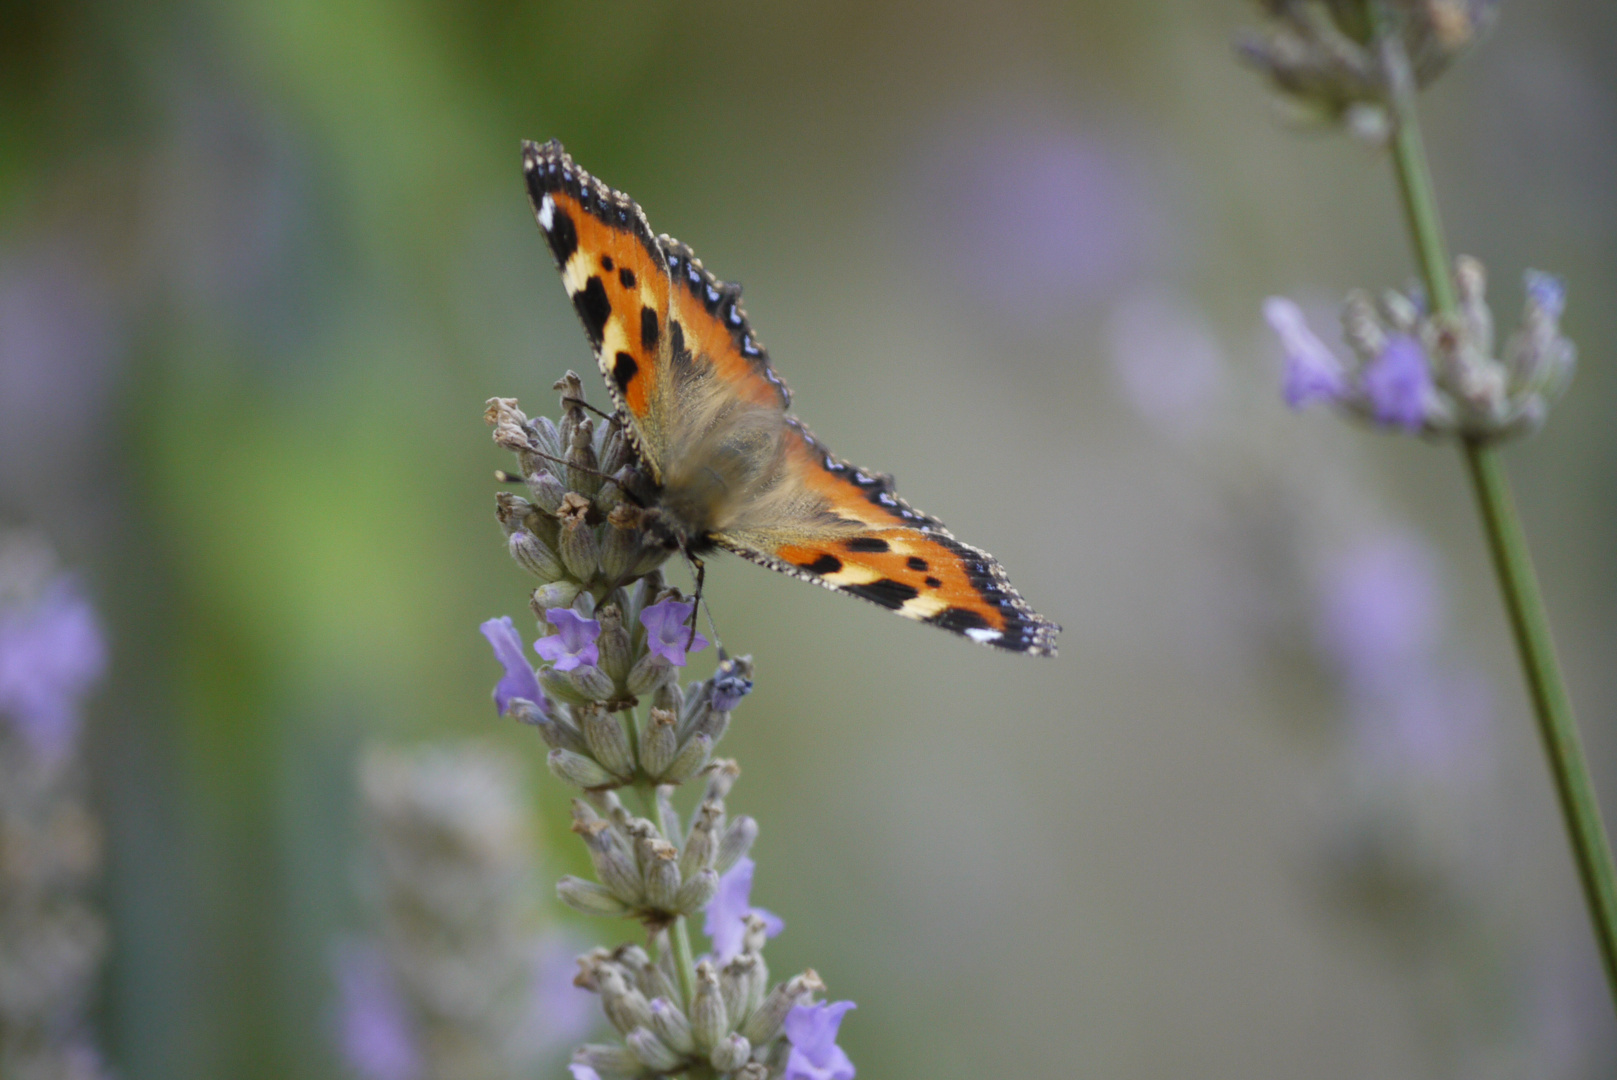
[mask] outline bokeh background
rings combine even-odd
[[[1596,1077],[1617,1065],[1617,1035],[1459,463],[1452,451],[1283,410],[1261,298],[1295,295],[1323,330],[1348,287],[1403,284],[1412,270],[1386,161],[1366,143],[1289,128],[1229,44],[1254,13],[1243,3],[798,4],[21,0],[0,4],[0,508],[48,534],[101,609],[113,662],[87,729],[96,802],[107,824],[112,952],[96,1017],[106,1055],[128,1079],[342,1077],[332,955],[367,917],[356,895],[356,760],[366,743],[485,739],[529,777],[546,880],[583,862],[537,738],[495,718],[483,618],[525,614],[526,579],[502,552],[483,400],[502,394],[542,412],[562,371],[592,363],[525,201],[517,140],[554,137],[747,292],[749,313],[814,429],[845,458],[897,474],[905,496],[1002,558],[1028,599],[1066,627],[1059,660],[1033,662],[967,644],[731,559],[711,567],[711,602],[730,650],[755,655],[759,679],[725,746],[746,770],[731,805],[761,819],[755,899],[786,918],[773,969],[815,967],[855,1011],[841,1040],[865,1076]],[[1582,370],[1546,431],[1507,452],[1605,805],[1617,808],[1617,431],[1607,342],[1617,334],[1617,10],[1596,0],[1506,4],[1494,33],[1423,99],[1452,246],[1488,262],[1499,322],[1514,326],[1527,265],[1564,274]],[[603,932],[555,909],[544,916],[589,943]]]

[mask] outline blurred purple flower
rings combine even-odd
[[[1555,276],[1545,272],[1530,269],[1524,272],[1525,291],[1532,305],[1553,319],[1559,319],[1565,309],[1565,288],[1563,282]]]
[[[690,652],[702,651],[709,643],[702,634],[696,633],[693,638],[687,622],[693,613],[694,603],[678,602],[671,597],[645,608],[640,615],[640,621],[648,632],[647,645],[650,652],[667,660],[674,665],[683,667],[687,662],[687,647]]]
[[[59,240],[38,250],[5,254],[0,260],[0,478],[15,489],[59,495],[65,455],[88,453],[100,443],[94,432],[113,384],[123,345],[117,300],[99,274],[96,253]]]
[[[1390,339],[1379,357],[1365,368],[1363,375],[1364,390],[1370,401],[1373,413],[1378,422],[1417,431],[1425,421],[1427,399],[1431,391],[1432,381],[1424,351],[1416,340],[1406,335],[1395,335]]]
[[[1226,376],[1224,354],[1209,322],[1197,307],[1181,297],[1153,290],[1132,295],[1113,310],[1109,327],[1112,367],[1126,401],[1145,419],[1168,435],[1189,435],[1208,422],[1222,400]]]
[[[371,944],[351,943],[338,952],[336,971],[340,1001],[340,1033],[342,1054],[351,1068],[365,1080],[415,1080],[422,1075],[422,1063],[408,1015],[407,1007],[386,957],[379,948]]]
[[[0,610],[0,711],[11,718],[17,732],[41,761],[56,765],[72,751],[81,725],[81,702],[91,686],[103,674],[107,660],[106,644],[94,611],[70,577],[58,577],[29,605]]]
[[[961,294],[995,307],[1009,322],[1053,323],[1069,318],[1073,305],[1103,302],[1161,265],[1174,237],[1157,190],[1156,173],[1128,146],[1081,128],[1069,117],[1036,115],[1037,106],[1013,101],[993,112],[947,119],[914,166],[914,180],[905,186],[906,210],[913,208],[928,264],[947,274]]]
[[[578,969],[575,943],[564,934],[550,933],[538,940],[534,954],[533,997],[531,1019],[526,1028],[534,1038],[534,1057],[541,1057],[585,1037],[595,1026],[600,1014],[597,997],[574,982]]]
[[[1266,299],[1263,308],[1264,318],[1279,338],[1283,354],[1283,395],[1287,404],[1296,410],[1314,400],[1336,401],[1347,391],[1347,378],[1343,363],[1308,326],[1301,308],[1289,298],[1276,296]]]
[[[836,1043],[839,1026],[845,1013],[857,1007],[850,1001],[795,1006],[789,1011],[784,1024],[785,1034],[792,1047],[786,1067],[783,1080],[854,1080],[855,1068],[846,1054]]]
[[[496,658],[504,667],[505,673],[495,688],[493,696],[500,715],[505,714],[512,700],[522,698],[533,702],[543,710],[547,704],[532,667],[526,660],[522,640],[510,616],[485,621],[479,628],[492,647]]]
[[[546,620],[559,631],[554,635],[539,639],[533,647],[541,658],[552,663],[557,671],[566,672],[587,664],[593,665],[599,662],[599,650],[595,643],[600,633],[599,621],[582,617],[569,608],[551,608],[546,610]]]
[[[585,1064],[573,1061],[568,1067],[573,1080],[603,1080],[595,1069]]]
[[[1424,663],[1436,647],[1443,629],[1443,600],[1435,553],[1419,539],[1400,532],[1387,532],[1350,548],[1327,569],[1319,604],[1318,641],[1346,684],[1360,692],[1393,687],[1412,664]]]
[[[742,857],[720,879],[717,891],[705,910],[704,932],[711,941],[716,962],[721,965],[741,952],[745,933],[745,917],[755,915],[765,920],[767,937],[777,936],[784,928],[784,921],[768,910],[751,906],[750,897],[755,867],[753,859]]]

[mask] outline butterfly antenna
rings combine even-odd
[[[573,463],[564,458],[548,454],[531,448],[526,451],[535,457],[606,480],[617,480],[614,475],[595,469]],[[510,482],[512,475],[500,469],[495,475],[504,482]],[[522,480],[520,476],[514,480]]]
[[[569,396],[561,399],[562,405],[577,405],[596,414],[604,419],[611,420],[618,419],[616,414],[603,411],[582,398]]]

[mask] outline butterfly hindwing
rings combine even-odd
[[[798,420],[791,418],[786,436],[787,482],[800,487],[820,512],[789,520],[763,521],[740,533],[715,537],[720,545],[751,560],[877,604],[903,616],[935,625],[983,643],[1014,651],[1053,656],[1058,627],[1035,612],[1012,587],[1002,567],[991,555],[955,539],[939,521],[913,508],[895,494],[890,477],[861,470],[831,455]]]

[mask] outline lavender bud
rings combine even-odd
[[[680,1057],[669,1047],[648,1027],[642,1027],[630,1032],[626,1038],[627,1045],[635,1057],[648,1069],[658,1072],[667,1072],[675,1068],[680,1062]]]
[[[540,470],[526,477],[526,484],[534,504],[553,519],[567,491],[566,487],[553,475],[548,471]]]
[[[567,672],[566,676],[580,695],[587,701],[603,702],[612,700],[615,691],[612,680],[598,667],[592,664],[584,664]]]
[[[599,764],[620,778],[632,776],[634,764],[627,736],[618,716],[595,706],[586,706],[576,710],[584,739],[592,755]]]
[[[568,707],[564,704],[555,704],[547,711],[524,699],[515,699],[507,711],[509,715],[521,722],[537,728],[547,745],[553,748],[584,752],[586,748],[581,734],[562,711]]]
[[[735,1080],[769,1080],[770,1072],[768,1065],[755,1061],[746,1064],[734,1074]]]
[[[652,1019],[651,1028],[668,1046],[680,1054],[692,1054],[696,1049],[691,1026],[685,1014],[666,997],[655,997],[650,1002]]]
[[[708,707],[699,710],[694,721],[689,730],[689,735],[705,735],[712,744],[716,744],[726,732],[730,722],[730,713],[726,711],[718,711]]]
[[[621,682],[628,671],[632,660],[630,637],[623,625],[620,610],[615,604],[606,604],[598,609],[597,614],[601,629],[596,643],[599,651],[599,665],[605,674],[616,683]]]
[[[615,415],[605,425],[601,445],[598,468],[604,474],[613,475],[632,460],[632,448],[627,435]]]
[[[643,1070],[641,1063],[626,1047],[614,1044],[586,1044],[573,1053],[573,1062],[587,1067],[605,1076],[626,1077],[639,1075]]]
[[[688,879],[681,885],[670,910],[681,914],[692,915],[704,909],[718,891],[719,874],[714,869],[704,869]]]
[[[647,905],[660,911],[677,911],[677,900],[680,889],[680,878],[678,868],[678,849],[672,844],[662,840],[654,841],[650,859],[644,866],[645,893]]]
[[[626,905],[633,906],[640,903],[642,895],[641,878],[631,853],[608,823],[601,819],[583,823],[576,819],[572,828],[585,842],[589,850],[592,863],[603,886]]]
[[[496,496],[496,517],[507,536],[524,528],[529,517],[533,514],[534,508],[527,500],[506,492],[499,492]]]
[[[550,697],[575,706],[587,705],[591,702],[590,697],[583,693],[569,677],[570,673],[558,671],[552,667],[541,667],[536,674],[542,689]]]
[[[728,713],[752,690],[754,665],[751,655],[734,658],[726,658],[720,662],[711,681],[709,695],[709,707],[717,712]]]
[[[748,853],[758,834],[758,824],[752,817],[743,815],[731,822],[721,839],[713,867],[722,875],[729,870],[737,860]]]
[[[511,534],[508,541],[509,552],[518,565],[547,584],[566,575],[558,556],[527,531],[518,531]]]
[[[708,736],[699,734],[687,740],[669,765],[658,777],[662,783],[678,785],[690,779],[706,764],[711,753],[712,741]]]
[[[722,804],[740,775],[739,767],[735,759],[716,759],[704,770],[708,779],[704,800],[717,800]]]
[[[589,582],[597,574],[599,550],[595,530],[586,523],[587,502],[572,513],[567,513],[569,501],[580,497],[570,492],[564,501],[558,545],[561,560],[571,574],[580,582]]]
[[[757,959],[744,953],[731,958],[719,972],[719,984],[727,1015],[733,1024],[745,1018],[751,973]]]
[[[621,782],[594,760],[572,751],[558,748],[550,751],[547,761],[552,772],[563,781],[585,789],[614,785]]]
[[[686,839],[680,865],[682,876],[688,879],[704,870],[712,868],[717,849],[716,830],[724,812],[722,803],[715,801],[707,801],[699,808],[697,817]]]
[[[677,750],[674,715],[666,710],[651,708],[648,723],[641,729],[640,748],[641,765],[648,775],[658,777],[671,765]]]
[[[609,1021],[620,1033],[625,1034],[650,1024],[652,1015],[649,1003],[639,990],[629,984],[622,971],[617,965],[607,962],[596,965],[594,976],[598,992],[601,996],[603,1009]]]
[[[562,418],[558,429],[561,445],[565,448],[571,444],[572,435],[578,424],[587,417],[581,405],[584,400],[583,385],[579,375],[570,369],[560,380],[553,384],[553,389],[559,392],[561,398]]]
[[[550,583],[535,590],[530,601],[530,607],[541,621],[545,618],[545,611],[552,608],[570,608],[581,591],[581,587],[577,582],[563,580]]]
[[[638,696],[649,693],[672,678],[673,665],[660,654],[648,652],[639,659],[628,674],[626,681],[626,687],[631,694]]]
[[[621,581],[629,577],[640,555],[645,539],[643,527],[644,512],[627,502],[620,502],[607,513],[607,525],[601,547],[599,562],[603,576],[610,581]]]
[[[569,907],[583,914],[606,916],[621,916],[628,913],[629,907],[602,885],[569,875],[564,877],[557,883],[557,894],[560,900]]]
[[[739,1034],[732,1034],[712,1050],[709,1060],[716,1070],[722,1073],[732,1072],[747,1063],[752,1048],[750,1042]]]
[[[547,416],[533,418],[526,426],[531,444],[540,452],[556,457],[562,456],[564,445],[555,423]]]
[[[739,1028],[755,1045],[764,1045],[779,1035],[787,1015],[794,1006],[806,1002],[816,994],[824,992],[825,986],[815,971],[810,969],[775,987]]]
[[[705,960],[697,964],[695,971],[697,984],[691,1008],[690,1019],[695,1040],[698,1049],[710,1052],[722,1042],[729,1029],[729,1022],[715,971],[711,962]]]
[[[585,417],[578,423],[571,436],[571,443],[566,455],[568,463],[566,474],[569,487],[575,492],[591,497],[599,490],[602,480],[599,474],[598,461],[593,446],[594,427],[592,419]]]

